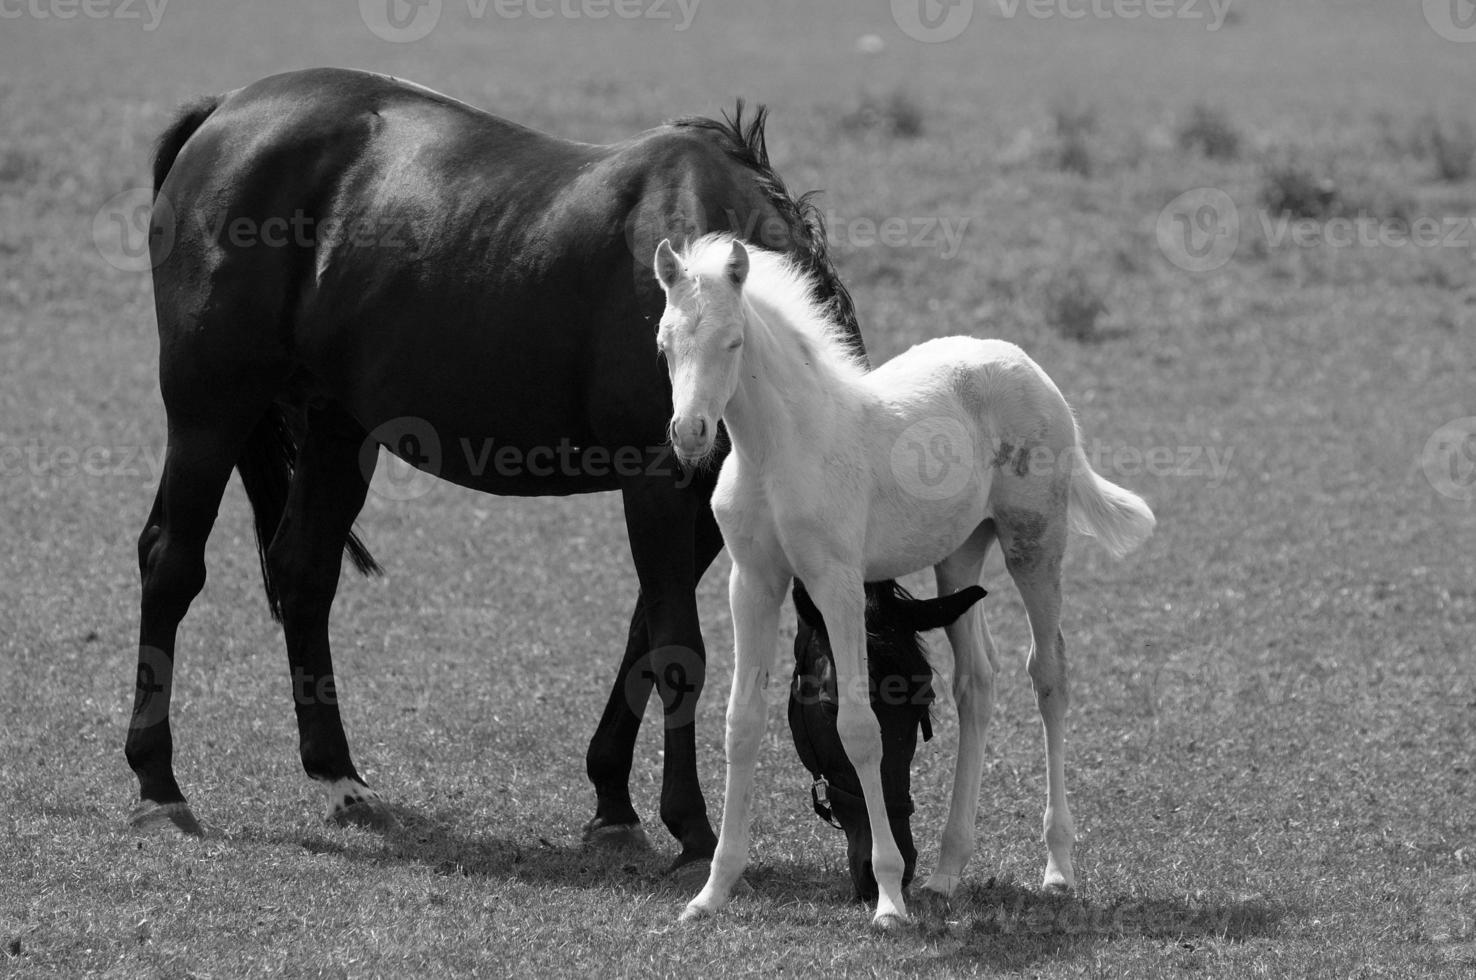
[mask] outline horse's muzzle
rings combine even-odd
[[[697,463],[704,459],[712,452],[716,436],[717,426],[701,414],[690,416],[677,416],[672,419],[670,433],[672,444],[678,458],[684,463]]]

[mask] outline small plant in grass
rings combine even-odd
[[[1085,271],[1078,266],[1072,265],[1052,275],[1044,286],[1044,313],[1047,323],[1065,338],[1080,342],[1090,342],[1100,339],[1098,320],[1108,311],[1105,302]]]
[[[878,81],[887,75],[884,61],[887,44],[880,35],[866,34],[857,39],[856,46],[858,61],[858,89],[857,108],[841,117],[841,127],[848,131],[882,130],[895,137],[914,138],[922,135],[925,113],[920,103],[899,84],[884,96],[878,94]]]
[[[1093,157],[1090,145],[1090,137],[1098,130],[1098,113],[1096,107],[1091,105],[1081,105],[1071,102],[1058,102],[1051,111],[1057,143],[1055,161],[1058,169],[1079,174],[1085,177],[1091,176],[1093,169]]]
[[[1266,209],[1276,215],[1288,214],[1295,218],[1323,219],[1338,213],[1340,206],[1337,185],[1330,176],[1316,172],[1299,160],[1288,159],[1269,164],[1264,170],[1259,198]]]
[[[1470,179],[1476,166],[1476,135],[1470,123],[1463,120],[1449,129],[1437,123],[1430,134],[1430,145],[1438,177],[1443,181],[1453,183],[1465,182]]]
[[[1241,144],[1241,136],[1223,111],[1203,103],[1196,103],[1176,131],[1176,141],[1181,150],[1203,153],[1206,158],[1232,160],[1238,156]]]

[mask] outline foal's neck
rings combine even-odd
[[[744,304],[747,320],[737,385],[724,417],[736,454],[757,464],[794,449],[814,454],[832,428],[830,420],[853,397],[852,378],[844,367],[833,362],[834,354],[785,320],[782,312],[752,302]]]

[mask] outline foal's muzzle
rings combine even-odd
[[[696,462],[702,460],[712,451],[716,436],[717,425],[703,415],[673,416],[670,428],[670,437],[678,458],[685,462]]]

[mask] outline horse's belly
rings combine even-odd
[[[876,581],[900,577],[933,566],[959,549],[987,517],[987,491],[971,485],[968,490],[939,501],[911,500],[874,507],[870,516],[866,545],[866,581]]]

